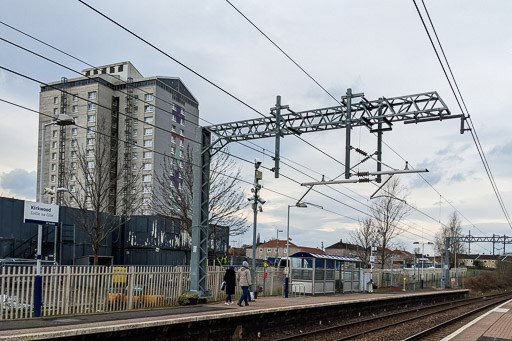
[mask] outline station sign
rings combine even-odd
[[[54,204],[48,204],[35,202],[25,201],[24,210],[24,223],[31,223],[40,224],[57,225],[59,220],[59,206]]]

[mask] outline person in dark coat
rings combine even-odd
[[[225,305],[232,305],[233,303],[231,297],[235,292],[236,280],[236,274],[233,266],[230,266],[226,271],[226,272],[223,279],[226,283],[226,288],[225,286],[226,294],[226,298]]]

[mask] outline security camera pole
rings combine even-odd
[[[252,291],[255,292],[256,286],[256,278],[255,274],[256,268],[256,251],[257,221],[257,217],[258,209],[262,210],[261,206],[262,205],[258,206],[258,202],[264,205],[265,201],[259,197],[259,190],[262,188],[258,181],[262,179],[262,172],[258,170],[262,162],[255,158],[255,173],[254,186],[252,190],[254,194],[252,207],[254,215],[253,232],[252,260],[251,283],[252,281]],[[251,200],[251,198],[248,199]]]

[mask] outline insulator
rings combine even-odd
[[[368,178],[361,178],[357,181],[361,183],[366,183],[370,182],[370,179]]]
[[[369,155],[368,154],[362,150],[358,148],[355,148],[355,151],[365,156]]]
[[[359,172],[358,171],[357,176],[361,177],[365,177],[369,176],[369,172],[367,171],[365,172]]]

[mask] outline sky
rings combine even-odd
[[[276,1],[263,0],[250,2],[233,0],[233,4],[338,100],[350,87],[354,93],[363,92],[368,100],[437,91],[453,114],[461,114],[412,1]],[[87,0],[90,4],[266,116],[280,94],[283,104],[296,111],[335,106],[336,102],[253,27],[227,1],[111,1]],[[415,242],[429,242],[455,209],[462,216],[463,232],[479,236],[512,234],[497,200],[470,134],[460,134],[460,121],[455,119],[412,125],[395,124],[392,131],[384,133],[383,163],[395,169],[404,169],[406,160],[413,168],[429,168],[429,173],[398,176],[409,192],[407,202],[415,208],[405,220],[395,244],[412,252]],[[512,116],[506,100],[510,96],[512,73],[512,1],[430,1],[426,4],[461,92],[506,207],[512,203],[510,163],[512,152]],[[77,1],[3,1],[0,20],[93,65],[103,65],[130,60],[143,75],[179,77],[198,100],[203,125],[255,118],[260,115],[219,90],[182,66],[138,40]],[[290,235],[294,244],[312,247],[329,246],[341,240],[347,242],[372,203],[370,196],[376,189],[374,184],[358,183],[317,188],[323,195],[311,192],[303,200],[324,207],[290,208]],[[35,200],[38,120],[37,114],[0,102],[0,195],[28,200]],[[281,140],[281,155],[293,168],[282,163],[280,173],[301,183],[339,176],[344,170],[345,131],[338,130],[301,135],[303,139],[325,152],[329,157],[291,135]],[[284,177],[275,180],[271,172],[264,170],[261,195],[267,201],[258,217],[257,230],[262,241],[284,236],[287,228],[287,208],[305,193],[305,188]],[[44,82],[76,77],[74,73],[0,41],[0,65]],[[0,98],[37,110],[39,106],[39,84],[0,69]],[[252,183],[254,174],[253,160],[258,157],[267,168],[273,167],[273,139],[252,140],[258,152],[238,144],[230,144],[230,152],[250,162],[237,161],[245,180]],[[0,36],[77,70],[88,67],[0,24]],[[366,128],[352,129],[352,145],[370,153],[376,151],[376,138]],[[247,233],[233,238],[232,245],[252,244],[252,226]],[[491,253],[492,245],[471,245],[473,252]],[[359,170],[375,170],[375,163],[366,162]],[[248,223],[252,224],[252,212],[247,209]],[[433,253],[432,248],[426,244],[424,253]],[[361,157],[354,153],[351,158],[355,163]],[[248,196],[251,185],[244,183]]]

